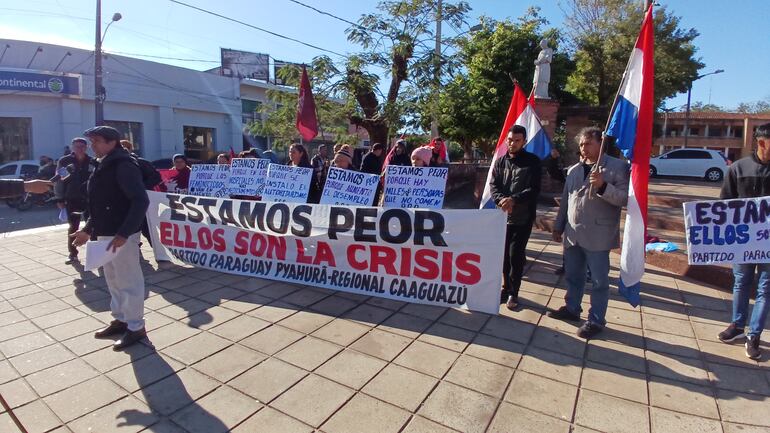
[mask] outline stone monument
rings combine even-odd
[[[550,99],[548,92],[548,88],[551,74],[550,66],[553,56],[553,49],[548,47],[548,43],[545,39],[540,42],[541,50],[537,58],[534,62],[535,66],[535,72],[533,81],[534,97],[540,99]]]

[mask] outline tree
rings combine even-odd
[[[700,101],[690,104],[690,111],[697,112],[721,112],[725,111],[723,107],[713,104],[708,103],[704,103]],[[686,110],[686,105],[681,107],[682,112]]]
[[[513,92],[512,76],[521,81],[520,85],[526,89],[531,87],[535,67],[533,63],[538,56],[540,40],[547,39],[551,47],[556,48],[551,67],[550,93],[554,98],[563,102],[571,102],[574,98],[563,89],[573,66],[566,54],[558,50],[562,38],[555,29],[544,29],[548,22],[539,16],[539,9],[533,8],[516,21],[497,21],[481,16],[481,29],[460,41],[459,61],[465,68],[442,86],[439,102],[440,114],[439,121],[443,135],[462,144],[466,159],[471,157],[474,143],[486,153],[494,147]],[[430,107],[422,104],[423,125]]]
[[[764,100],[753,102],[744,102],[739,104],[736,110],[737,112],[751,114],[766,113],[770,113],[770,96]]]
[[[373,142],[388,143],[389,132],[402,124],[411,102],[418,98],[405,98],[401,95],[404,86],[411,95],[422,95],[431,91],[434,76],[435,56],[431,40],[435,38],[432,28],[435,21],[436,8],[434,0],[381,1],[377,7],[380,13],[365,14],[358,20],[358,24],[350,27],[347,31],[348,40],[361,46],[363,51],[348,58],[343,73],[335,87],[346,100],[355,102],[350,117],[351,122],[366,129]],[[455,3],[444,2],[441,13],[442,19],[456,28],[465,24],[465,17],[470,8],[466,1]],[[378,68],[390,76],[390,83],[385,94],[379,92],[380,77],[371,72],[371,68]],[[440,61],[443,73],[451,73],[456,63],[448,56],[442,56]],[[454,38],[444,38],[444,44],[454,44]]]
[[[263,119],[251,123],[248,127],[253,134],[273,137],[275,141],[273,147],[279,152],[298,139],[299,135],[296,126],[297,101],[298,97],[296,90],[267,90],[268,103],[262,105],[260,109]],[[308,74],[311,81],[321,133],[317,139],[328,140],[345,143],[353,143],[357,141],[357,137],[348,132],[348,117],[349,107],[345,106],[344,101],[332,98],[329,93],[329,89],[322,86],[323,82],[317,77],[324,77],[330,75],[329,66],[325,58],[316,58],[308,69]],[[301,69],[295,65],[279,69],[279,76],[287,86],[298,88],[301,77]]]
[[[644,13],[638,0],[564,0],[562,7],[566,17],[565,27],[574,52],[576,69],[569,77],[567,89],[587,103],[604,106],[609,110],[619,85],[629,57],[639,32]],[[664,100],[687,90],[690,83],[698,76],[698,71],[705,66],[696,56],[697,48],[693,42],[699,35],[696,29],[680,29],[680,18],[668,12],[666,7],[656,8],[654,15],[655,37],[655,103],[659,108]]]

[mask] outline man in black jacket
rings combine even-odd
[[[730,343],[746,337],[745,352],[747,357],[756,360],[761,359],[761,352],[759,347],[760,339],[770,308],[770,263],[733,264],[734,278],[732,320],[727,329],[718,334],[718,338],[725,343]],[[755,133],[757,145],[755,153],[737,161],[730,166],[721,190],[720,198],[727,199],[765,197],[770,195],[770,123],[758,126]],[[749,304],[755,273],[759,274],[754,307],[750,319],[748,315]],[[749,332],[744,335],[744,328],[748,324]]]
[[[99,165],[89,179],[87,188],[89,218],[83,229],[72,234],[75,246],[83,246],[89,239],[110,240],[107,249],[116,252],[116,256],[103,267],[105,277],[112,299],[110,304],[114,319],[109,326],[95,333],[95,337],[102,338],[123,334],[113,345],[113,350],[120,350],[137,342],[146,336],[143,315],[145,289],[142,271],[140,266],[139,233],[149,202],[138,164],[119,143],[120,133],[107,125],[89,129],[83,134],[91,140],[92,149],[99,160]]]
[[[541,162],[537,156],[522,149],[526,143],[526,128],[515,124],[508,132],[507,140],[508,150],[507,154],[497,160],[492,168],[492,179],[490,183],[491,194],[497,206],[508,214],[503,269],[503,288],[501,294],[501,301],[506,301],[507,308],[514,309],[518,306],[518,294],[526,258],[526,246],[535,220],[537,199],[540,191],[541,177]]]
[[[80,136],[72,140],[69,154],[59,159],[56,170],[62,188],[58,188],[56,200],[60,209],[65,209],[69,226],[67,241],[69,256],[66,265],[78,261],[78,250],[72,243],[70,236],[78,230],[82,216],[86,209],[87,203],[87,195],[86,186],[89,177],[94,168],[94,161],[86,152],[88,141]]]
[[[383,160],[382,157],[385,148],[383,144],[379,143],[372,144],[371,150],[364,156],[359,170],[364,173],[382,175]]]

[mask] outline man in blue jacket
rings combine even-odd
[[[120,134],[116,129],[106,126],[97,126],[86,131],[84,135],[91,140],[91,146],[100,163],[89,179],[87,187],[89,218],[84,227],[72,235],[74,245],[82,247],[89,239],[110,240],[107,249],[116,252],[116,256],[103,267],[106,281],[112,298],[110,304],[114,320],[105,328],[94,333],[96,338],[104,338],[123,334],[113,345],[113,350],[120,350],[137,342],[146,336],[143,315],[145,288],[140,262],[140,230],[149,202],[138,164],[120,144]]]

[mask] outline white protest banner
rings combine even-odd
[[[683,203],[689,264],[695,265],[706,264],[729,264],[766,263],[770,262],[770,197],[692,202]]]
[[[263,201],[299,203],[305,203],[307,200],[310,184],[313,174],[313,168],[296,167],[270,163],[267,172],[265,179],[265,184],[262,195]]]
[[[389,299],[448,307],[457,307],[494,314],[498,314],[504,235],[506,216],[497,210],[453,210],[397,209],[252,201],[231,199],[217,199],[168,193],[148,192],[150,203],[147,214],[156,258],[176,261],[211,270],[314,286]]]
[[[441,209],[443,205],[448,168],[444,167],[416,167],[396,166],[388,165],[384,185],[384,207]]]
[[[261,196],[265,181],[268,166],[270,163],[270,159],[242,158],[236,158],[231,160],[229,183],[229,195]]]
[[[216,197],[227,197],[229,194],[228,190],[230,165],[208,164],[193,164],[191,168],[188,190],[190,194],[201,196]]]
[[[349,170],[345,170],[330,166],[320,201],[321,204],[372,206],[380,178],[377,174],[367,174]]]

